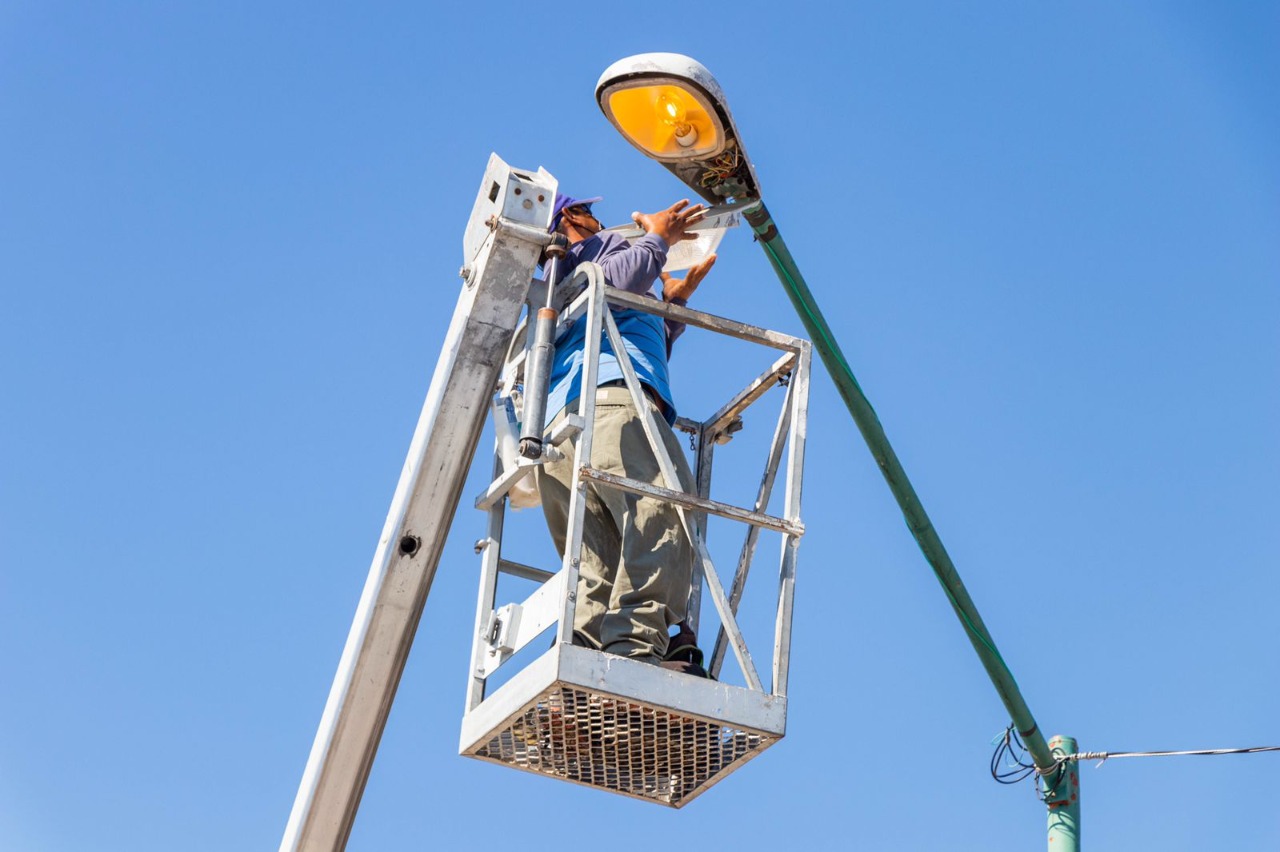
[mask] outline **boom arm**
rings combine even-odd
[[[490,398],[529,289],[531,277],[543,247],[551,240],[547,231],[556,189],[556,180],[542,169],[533,175],[511,169],[496,154],[491,157],[464,240],[464,284],[370,569],[279,850],[331,851],[344,849],[484,423]]]

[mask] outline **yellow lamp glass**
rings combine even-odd
[[[634,144],[656,159],[668,160],[712,157],[724,148],[725,137],[719,121],[710,105],[700,93],[670,82],[646,80],[633,84],[623,84],[605,93],[604,99],[608,113],[622,133]]]

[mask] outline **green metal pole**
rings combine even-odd
[[[874,410],[862,391],[764,204],[760,203],[744,214],[769,258],[867,444],[902,511],[908,526],[941,584],[1024,743],[1042,774],[1053,772],[1055,763],[1048,746],[1021,694],[1013,675],[1005,664],[927,514],[890,444]]]
[[[1059,770],[1041,779],[1044,796],[1048,809],[1048,852],[1080,852],[1080,792],[1077,760],[1065,761]],[[1078,752],[1077,741],[1072,737],[1056,736],[1048,742],[1056,759]]]

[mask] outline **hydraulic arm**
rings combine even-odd
[[[532,274],[546,243],[557,181],[542,169],[533,174],[516,170],[492,155],[464,238],[465,280],[320,723],[281,845],[280,850],[340,850],[345,846],[487,414],[491,394],[529,290]]]

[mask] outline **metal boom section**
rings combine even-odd
[[[345,847],[488,410],[488,402],[521,311],[539,255],[550,238],[547,230],[557,184],[543,169],[533,175],[513,170],[495,155],[491,157],[465,238],[465,281],[372,563],[280,847],[284,850],[339,850]]]

